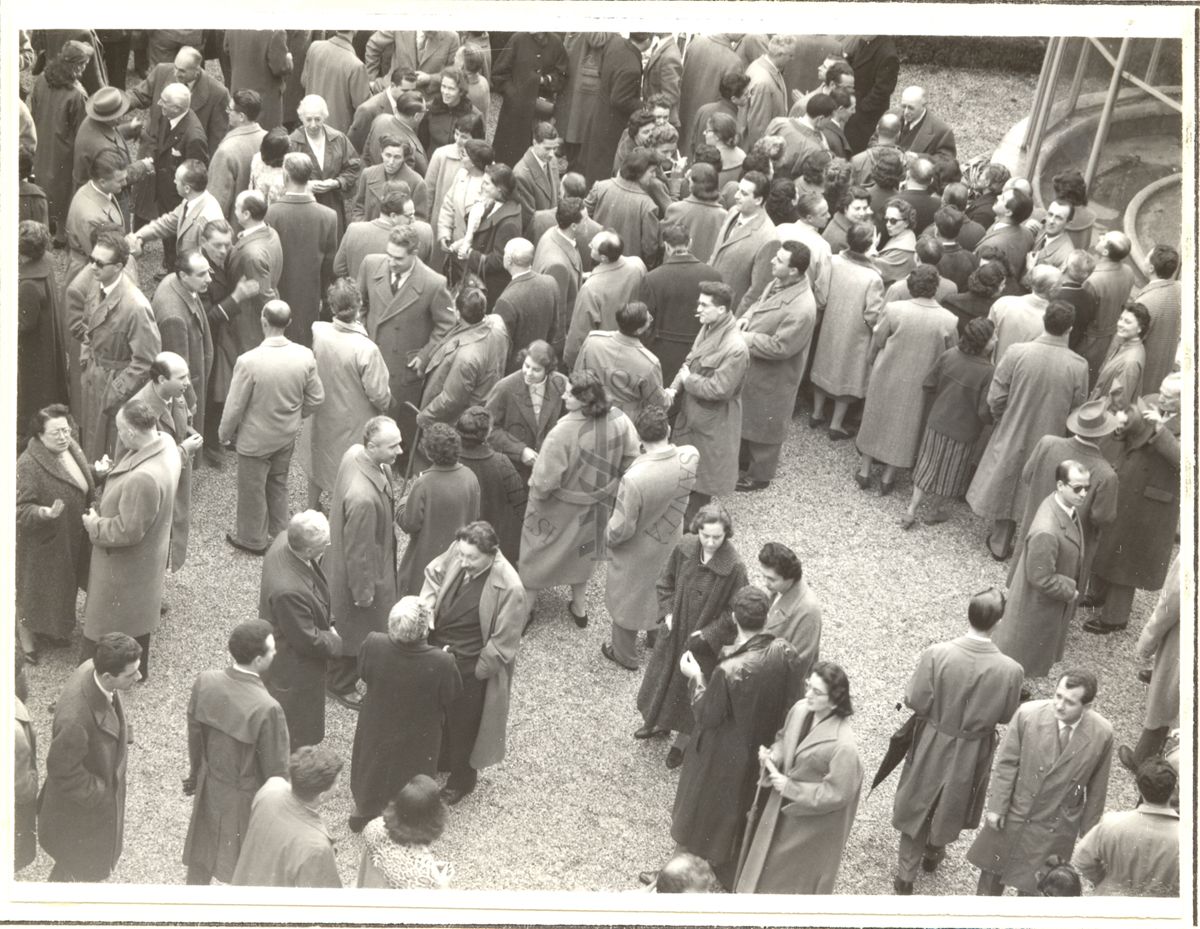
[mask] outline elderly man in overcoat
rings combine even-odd
[[[1062,435],[1069,413],[1081,405],[1087,396],[1086,362],[1067,347],[1067,337],[1074,319],[1074,309],[1069,304],[1053,300],[1044,311],[1044,334],[1034,340],[1011,346],[997,367],[988,392],[988,404],[996,424],[965,499],[976,515],[994,520],[994,527],[987,540],[992,557],[1002,561],[1012,553],[1012,539],[1019,513],[1016,508],[1018,485],[1022,468],[1037,441],[1044,435]]]
[[[342,641],[330,618],[330,591],[320,561],[330,544],[329,522],[322,513],[310,510],[293,515],[286,529],[275,538],[264,558],[260,589],[259,617],[271,623],[277,652],[264,681],[270,693],[284,709],[292,750],[322,742],[325,732],[325,674],[328,660],[343,654]]]
[[[242,89],[250,89],[260,94],[262,102],[259,124],[267,131],[283,123],[283,99],[286,79],[294,67],[293,55],[289,52],[287,32],[281,29],[271,30],[225,30],[224,49],[230,60],[230,90],[233,94]]]
[[[39,843],[55,862],[47,880],[58,882],[101,882],[109,876],[120,857],[123,845],[128,729],[121,693],[130,689],[139,678],[140,645],[127,635],[114,631],[99,638],[94,659],[85,661],[74,671],[59,694],[55,707],[51,741],[46,757],[46,776],[40,793],[37,830]]]
[[[188,884],[208,885],[213,878],[227,885],[232,879],[242,841],[248,827],[252,801],[259,788],[271,777],[285,777],[288,769],[289,735],[284,710],[265,688],[262,678],[273,662],[277,650],[271,625],[260,618],[237,625],[231,632],[227,646],[234,663],[223,669],[200,672],[193,685],[187,711],[189,770],[182,786],[185,794],[194,798],[183,854]]]
[[[502,374],[512,373],[521,365],[517,355],[538,338],[552,344],[559,338],[560,319],[564,316],[559,288],[553,277],[533,270],[535,248],[527,239],[515,238],[506,243],[504,253],[505,266],[512,278],[495,303],[493,314],[504,322],[509,341],[509,349]]]
[[[358,286],[363,298],[365,319],[368,335],[379,347],[389,371],[392,402],[390,415],[400,426],[406,448],[412,448],[416,429],[415,415],[405,407],[405,403],[420,404],[425,372],[418,358],[420,353],[440,341],[455,325],[456,315],[445,277],[432,270],[418,259],[419,237],[412,227],[399,226],[392,229],[384,255],[368,255],[359,267]]]
[[[555,330],[555,340],[551,343],[558,357],[562,357],[568,327],[572,319],[576,300],[582,283],[583,263],[573,234],[583,220],[584,212],[581,198],[567,197],[560,200],[555,212],[556,224],[541,236],[536,245],[532,269],[553,279],[558,289],[558,323]]]
[[[401,434],[395,422],[386,416],[376,416],[365,423],[362,443],[351,446],[342,457],[332,495],[330,510],[331,548],[324,562],[330,590],[332,620],[337,624],[344,643],[342,657],[329,660],[326,685],[334,698],[356,710],[362,701],[357,692],[359,648],[370,633],[386,631],[388,614],[397,599],[395,512],[391,467],[401,451]]]
[[[179,49],[172,62],[164,61],[153,66],[143,80],[125,91],[134,109],[152,108],[159,99],[164,88],[171,83],[181,84],[190,90],[190,106],[204,130],[209,152],[214,152],[229,129],[228,109],[230,96],[224,85],[205,70],[203,54],[195,48],[185,45]]]
[[[1082,595],[1083,585],[1082,567],[1084,556],[1082,528],[1077,510],[1090,490],[1090,472],[1078,462],[1069,459],[1056,466],[1056,490],[1044,499],[1031,523],[1009,585],[1008,620],[994,638],[1000,650],[1020,663],[1027,678],[1044,677],[1063,655],[1069,622]]]
[[[1131,250],[1131,241],[1123,232],[1113,231],[1105,234],[1096,245],[1095,250],[1099,257],[1094,269],[1085,282],[1084,288],[1096,297],[1096,310],[1077,350],[1087,360],[1089,372],[1089,385],[1094,385],[1108,349],[1116,333],[1116,324],[1135,283],[1135,273],[1128,260]]]
[[[527,613],[526,594],[515,568],[503,557],[495,531],[487,522],[474,521],[460,528],[447,551],[427,566],[420,597],[433,616],[429,644],[446,649],[454,656],[463,682],[463,690],[448,712],[439,768],[451,772],[442,792],[443,799],[452,806],[476,788],[478,770],[498,763],[504,759],[508,712],[515,662]]]
[[[151,303],[163,350],[180,355],[188,368],[192,395],[190,402],[194,409],[194,422],[204,424],[208,379],[214,359],[214,349],[209,320],[201,296],[209,288],[212,277],[211,265],[199,249],[180,252],[177,261],[177,270],[163,279],[156,290]]]
[[[810,253],[805,244],[786,240],[772,259],[773,280],[761,297],[735,323],[748,351],[750,362],[742,392],[743,417],[741,426],[739,463],[744,469],[734,489],[748,492],[766,489],[774,477],[810,349],[817,319],[816,303],[807,275]]]
[[[1060,677],[1054,698],[1022,704],[1008,728],[996,761],[984,824],[966,858],[980,870],[978,895],[1000,895],[1006,885],[1015,887],[1020,895],[1033,896],[1037,888],[1036,873],[1052,854],[1069,860],[1077,839],[1098,823],[1104,811],[1113,747],[1113,725],[1091,707],[1096,693],[1096,677],[1089,672],[1068,670]]]
[[[898,895],[911,895],[919,861],[924,871],[933,873],[945,856],[944,846],[956,840],[962,830],[977,828],[982,813],[992,761],[998,738],[995,726],[1008,723],[1019,704],[1023,675],[1020,664],[1001,653],[991,639],[993,629],[1005,613],[1004,595],[994,587],[971,597],[967,613],[967,633],[949,641],[931,645],[923,651],[906,688],[905,703],[917,715],[917,728],[900,776],[893,807],[893,826],[900,831],[900,849],[894,889]]]
[[[181,457],[174,439],[157,431],[158,417],[145,401],[134,398],[117,412],[116,425],[121,443],[128,449],[108,474],[99,505],[82,516],[92,547],[81,646],[81,659],[93,657],[97,643],[105,633],[120,631],[137,639],[142,648],[140,667],[143,679],[148,675],[150,637],[159,622],[170,539],[174,501],[181,470]]]
[[[770,183],[764,174],[751,171],[739,180],[732,207],[717,237],[717,243],[708,262],[731,288],[733,296],[732,312],[739,315],[754,302],[771,279],[771,243],[779,241],[775,227],[764,208]]]
[[[685,523],[689,523],[697,511],[714,496],[725,496],[733,491],[737,481],[737,463],[742,421],[741,395],[750,363],[749,351],[736,326],[731,307],[733,296],[730,286],[723,283],[701,283],[697,311],[701,327],[692,348],[667,391],[671,401],[680,400],[675,426],[677,443],[695,445],[700,456],[695,483],[691,492]]]
[[[672,445],[666,409],[654,405],[643,410],[634,422],[644,451],[621,477],[606,533],[610,558],[605,589],[605,606],[612,620],[611,641],[600,645],[605,658],[628,670],[637,670],[636,637],[638,631],[653,632],[659,621],[656,587],[658,576],[684,532],[683,518],[694,481],[699,452],[693,447]]]

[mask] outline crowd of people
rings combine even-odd
[[[1080,894],[1178,894],[1179,565],[1181,296],[1177,248],[1158,243],[1138,270],[1125,232],[1099,227],[1080,171],[1056,175],[1050,203],[1000,163],[959,162],[953,129],[936,113],[937,93],[913,85],[895,96],[900,60],[889,36],[517,32],[498,50],[485,32],[60,31],[22,35],[30,88],[22,103],[17,496],[17,666],[79,640],[79,666],[60,691],[42,773],[25,706],[17,701],[17,869],[45,849],[56,880],[103,881],[121,856],[128,729],[121,693],[147,679],[166,575],[186,563],[193,470],[236,468],[236,521],[224,537],[238,558],[262,558],[259,616],[228,631],[229,667],[196,676],[187,712],[191,820],[181,843],[188,884],[341,886],[321,806],[347,762],[325,747],[327,697],[358,713],[349,776],[354,805],[348,828],[364,837],[359,886],[447,888],[454,871],[434,850],[452,807],[477,788],[479,770],[503,762],[517,656],[541,591],[567,587],[569,620],[589,625],[587,589],[602,562],[611,634],[600,649],[617,673],[640,673],[637,740],[670,738],[664,764],[681,770],[670,830],[678,854],[640,879],[657,892],[832,893],[864,784],[848,673],[821,650],[821,608],[794,549],[771,540],[757,554],[758,587],[734,544],[733,495],[764,493],[792,506],[775,479],[798,401],[832,443],[853,439],[861,458],[845,485],[888,495],[912,471],[904,531],[946,523],[958,498],[993,525],[985,546],[1010,568],[1007,587],[967,595],[963,635],[922,651],[904,697],[911,713],[876,781],[902,763],[892,822],[900,836],[893,892],[908,895],[964,830],[980,829],[968,853],[983,894]],[[1137,645],[1151,693],[1137,746],[1114,745],[1113,727],[1092,706],[1100,681],[1085,667],[1060,672],[1049,700],[1031,700],[1029,686],[1060,662],[1078,607],[1095,609],[1081,629],[1101,636],[1127,628],[1135,590],[1163,591]],[[1112,756],[1135,777],[1141,801],[1135,810],[1104,814]],[[299,448],[309,508],[291,512],[287,479]],[[76,590],[88,592],[78,633]]]

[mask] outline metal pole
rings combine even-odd
[[[1081,41],[1081,48],[1072,83],[1068,96],[1067,105],[1064,114],[1064,119],[1073,114],[1077,105],[1091,48],[1091,41],[1084,37]]]
[[[1065,38],[1052,38],[1051,45],[1053,52],[1044,104],[1040,115],[1033,129],[1033,135],[1028,149],[1025,176],[1032,179],[1035,174],[1041,146],[1054,104],[1054,90],[1057,85],[1065,48]]]
[[[1022,143],[1022,150],[1028,147],[1033,131],[1033,127],[1039,116],[1046,84],[1048,71],[1053,42],[1048,43],[1042,66],[1040,70],[1031,114],[1026,127],[1025,136]]]
[[[1106,142],[1117,97],[1119,93],[1122,76],[1132,40],[1127,37],[1122,39],[1097,131],[1084,175],[1086,187],[1091,188],[1099,163],[1101,150]]]
[[[1163,39],[1156,39],[1154,43],[1144,79],[1147,84],[1153,85],[1155,76],[1159,65],[1161,54]]]

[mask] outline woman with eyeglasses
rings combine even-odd
[[[16,555],[17,631],[22,649],[29,663],[38,663],[38,642],[66,647],[76,624],[76,592],[87,580],[90,545],[81,519],[96,498],[95,478],[73,431],[69,410],[64,404],[53,404],[35,412],[29,424],[29,443],[18,459],[16,477]]]
[[[887,201],[883,214],[885,233],[882,245],[872,260],[883,279],[885,290],[897,281],[904,279],[917,265],[916,252],[916,237],[913,227],[916,221],[916,213],[911,205],[897,196]]]
[[[832,894],[843,852],[856,812],[863,779],[863,768],[849,719],[853,712],[848,678],[840,665],[822,660],[813,667],[804,698],[793,705],[773,746],[758,748],[762,771],[759,796],[768,788],[765,804],[759,799],[751,812],[752,819],[735,882],[736,893]]]

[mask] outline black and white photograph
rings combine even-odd
[[[3,419],[15,444],[2,468],[13,673],[12,869],[2,868],[6,918],[17,923],[588,924],[941,926],[1195,924],[1197,11],[1183,4],[502,2],[167,6],[9,6],[0,27],[6,216]]]

